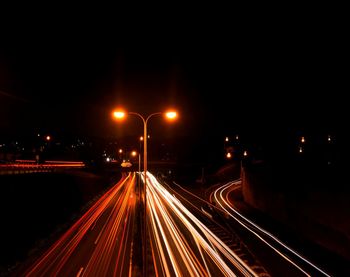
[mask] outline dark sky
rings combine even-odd
[[[128,109],[145,115],[162,110],[170,106],[178,108],[181,116],[176,128],[176,132],[197,134],[232,133],[238,130],[248,130],[253,133],[261,133],[267,130],[302,129],[332,129],[345,128],[348,114],[346,95],[349,90],[348,79],[349,49],[342,18],[310,10],[304,13],[300,12],[260,13],[259,9],[242,14],[223,9],[212,11],[209,6],[204,13],[193,9],[185,15],[176,11],[170,15],[171,7],[162,13],[131,12],[126,17],[120,9],[107,12],[108,8],[94,12],[92,8],[89,13],[61,10],[12,13],[1,27],[0,66],[0,134],[30,132],[34,129],[43,129],[91,135],[110,136],[114,134],[115,122],[111,121],[110,112],[118,105],[123,105]],[[129,128],[139,128],[136,118]],[[163,128],[165,124],[156,124],[153,128]]]

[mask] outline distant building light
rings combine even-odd
[[[243,155],[244,157],[248,156],[247,150],[244,150]]]
[[[299,153],[302,153],[303,152],[303,148],[301,147],[299,147]]]
[[[330,141],[331,143],[331,136],[329,134],[327,139],[329,143]]]
[[[232,158],[232,156],[230,152],[229,151],[226,155],[226,156],[228,159]]]
[[[107,162],[110,162],[111,159],[108,157],[106,159]]]
[[[237,141],[239,138],[239,136],[237,134],[235,138],[236,138]]]
[[[229,138],[227,137],[225,137],[225,141],[228,142],[229,140]]]
[[[305,137],[303,137],[305,136],[301,137],[301,142],[304,143],[305,143]]]

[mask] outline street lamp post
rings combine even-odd
[[[139,141],[139,149],[138,162],[139,168],[138,166],[139,175],[138,182],[139,190],[140,195],[141,193],[141,150],[142,152],[141,144],[143,140],[143,138],[144,137],[140,136]]]
[[[146,262],[147,246],[146,242],[147,234],[147,224],[146,220],[147,216],[147,202],[146,198],[147,182],[147,137],[148,139],[147,130],[147,125],[150,118],[156,115],[158,115],[165,114],[168,119],[174,119],[177,117],[177,113],[174,111],[169,111],[164,113],[162,112],[156,112],[149,115],[146,118],[140,114],[136,112],[128,112],[128,114],[133,115],[135,115],[141,119],[143,123],[144,133],[143,137],[144,147],[143,151],[144,157],[144,162],[143,166],[144,172],[144,189],[143,193],[144,207],[144,232],[143,237],[144,235],[143,257],[144,264],[143,268],[144,272],[144,276],[146,276],[147,272],[146,267]],[[121,111],[114,111],[113,116],[118,119],[121,119],[125,117],[125,112]],[[140,160],[141,160],[139,155],[139,169],[140,167]]]

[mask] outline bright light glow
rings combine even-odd
[[[225,137],[225,141],[228,142],[229,140],[229,138],[227,137]]]
[[[117,119],[121,119],[125,117],[125,113],[126,112],[122,111],[118,110],[120,111],[115,111],[113,112],[113,116]]]
[[[119,149],[119,153],[122,153],[124,151],[121,149]]]
[[[134,158],[137,154],[137,152],[136,151],[132,151],[131,154]]]
[[[50,136],[46,136],[46,140],[48,141],[52,139],[51,138]]]
[[[230,152],[229,151],[226,155],[226,156],[229,160],[232,156]]]
[[[248,155],[247,151],[245,150],[243,154],[245,157]]]
[[[301,137],[301,142],[304,143],[305,143],[305,137]]]
[[[168,111],[170,112],[166,112],[166,114],[165,114],[168,119],[175,119],[177,116],[177,112],[173,111]]]

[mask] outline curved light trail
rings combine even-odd
[[[214,191],[210,197],[211,199],[213,196],[217,204],[231,217],[237,222],[262,241],[277,253],[287,261],[293,265],[306,275],[311,276],[308,272],[299,265],[295,260],[298,259],[302,261],[310,266],[320,274],[327,276],[331,276],[321,269],[281,241],[276,237],[253,222],[239,212],[229,200],[229,194],[234,190],[238,189],[241,184],[241,180],[236,180],[221,186]],[[268,241],[270,239],[272,243]],[[278,246],[281,249],[277,249]],[[276,245],[271,244],[275,243]]]

